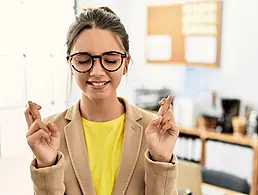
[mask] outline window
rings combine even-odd
[[[43,107],[41,112],[43,117],[64,110],[68,104],[66,99],[68,80],[68,66],[65,59],[65,38],[67,30],[73,19],[74,12],[73,7],[74,1],[70,0],[9,0],[0,2],[0,22],[1,26],[0,37],[0,88],[1,92],[0,99],[0,122],[1,130],[0,149],[2,156],[10,156],[22,154],[29,151],[26,141],[25,135],[27,130],[24,114],[23,114],[28,100],[34,101]]]

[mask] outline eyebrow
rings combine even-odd
[[[93,55],[92,52],[86,51],[81,51],[75,52],[72,54],[71,55],[77,54],[84,53],[90,54],[91,56],[96,56],[101,55],[105,53],[112,52],[117,52],[123,54],[127,52],[123,51],[113,50],[110,50],[103,52],[99,54],[95,54]]]

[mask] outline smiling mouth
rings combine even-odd
[[[93,82],[87,81],[87,84],[89,84],[96,87],[100,87],[105,85],[109,83],[111,81],[101,82]]]

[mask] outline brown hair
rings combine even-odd
[[[122,44],[122,48],[129,54],[129,38],[124,26],[121,22],[120,18],[109,8],[107,7],[99,7],[97,8],[89,8],[85,9],[79,14],[75,17],[75,20],[70,27],[67,34],[67,39],[66,43],[67,47],[67,55],[70,55],[71,50],[79,35],[82,31],[87,29],[98,28],[103,30],[107,30],[115,34],[120,40]]]
[[[71,25],[68,31],[66,40],[67,50],[67,55],[69,56],[72,49],[79,35],[83,30],[96,28],[109,31],[115,34],[121,46],[126,52],[129,56],[129,38],[124,26],[121,21],[120,19],[110,8],[106,7],[98,7],[96,8],[89,8],[83,9],[83,11],[79,14],[75,16],[75,20],[74,21]],[[70,83],[68,91],[68,96],[70,96],[72,84],[72,75],[70,75]]]

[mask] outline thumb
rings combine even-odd
[[[60,133],[56,125],[52,123],[48,123],[47,125],[51,133],[51,137],[52,136],[56,138],[59,138],[60,137]]]
[[[162,116],[157,116],[156,118],[151,121],[151,125],[153,126],[157,126],[161,123],[162,119]]]

